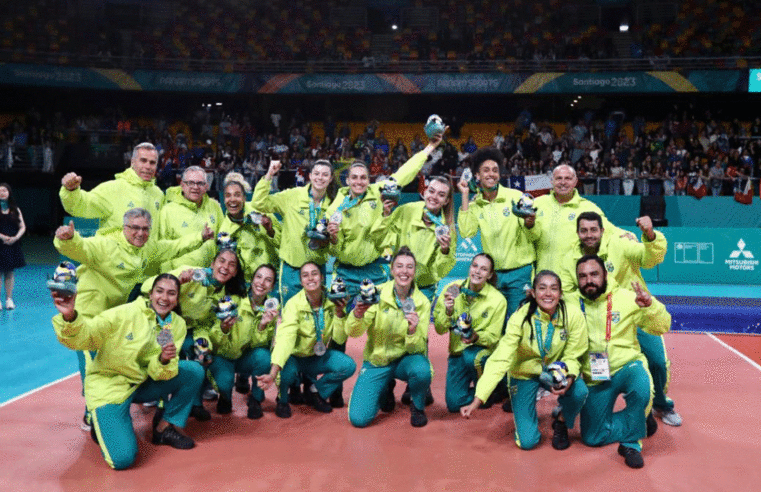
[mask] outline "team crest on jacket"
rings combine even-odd
[[[609,272],[613,272],[614,270],[614,266],[611,261],[606,261],[605,264],[606,270]]]
[[[212,215],[210,215],[209,219],[210,223],[215,224],[215,217]]]
[[[571,221],[575,219],[576,215],[575,213],[570,213],[568,217],[568,220]]]
[[[298,213],[303,216],[304,214],[305,216],[305,209],[301,208],[303,209],[300,209]]]
[[[611,313],[611,322],[614,323],[618,323],[620,320],[620,312],[616,311],[615,311]]]
[[[559,336],[561,341],[566,341],[567,339],[567,331],[566,329],[562,329],[560,332]]]
[[[371,201],[370,200],[369,205],[372,209],[376,209],[377,207],[377,202],[373,201]]]
[[[131,332],[125,336],[125,339],[129,341],[132,341],[134,338],[133,333]]]
[[[503,210],[503,215],[507,217],[508,216],[509,216],[511,212],[509,208],[507,207],[506,206]]]
[[[481,317],[485,319],[488,317],[488,310],[486,310],[482,313]]]
[[[155,204],[155,208],[157,211],[160,207],[160,205],[158,201],[156,201]]]

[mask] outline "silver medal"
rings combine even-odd
[[[462,173],[461,176],[460,181],[467,183],[471,181],[473,177],[473,176],[472,172],[470,168],[465,168]]]
[[[249,216],[251,220],[252,223],[256,225],[260,225],[262,222],[262,214],[256,212],[252,212]]]
[[[460,293],[460,289],[458,285],[454,284],[447,288],[447,289],[446,293],[450,295],[451,297],[456,298]]]
[[[264,303],[263,308],[264,306],[265,311],[273,310],[277,310],[279,307],[279,303],[277,299],[275,298],[268,298]]]
[[[207,274],[205,270],[206,269],[199,269],[201,268],[193,270],[192,277],[192,281],[199,283],[200,283],[207,279]]]
[[[319,340],[315,343],[314,348],[314,354],[317,356],[321,356],[325,354],[327,350],[326,345],[320,340]]]
[[[415,304],[412,298],[409,297],[401,301],[401,307],[402,311],[406,314],[409,314],[415,312]]]
[[[435,228],[435,236],[438,238],[442,237],[445,235],[449,234],[450,230],[448,226],[446,225],[440,225]]]
[[[162,328],[158,333],[156,339],[158,343],[162,348],[167,345],[174,342],[171,330],[167,328]]]
[[[343,219],[343,215],[340,211],[336,211],[331,217],[330,221],[339,225],[341,224]]]

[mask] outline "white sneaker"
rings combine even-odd
[[[658,411],[659,415],[663,423],[670,426],[682,426],[682,417],[675,410],[671,409],[664,411]]]
[[[219,395],[218,394],[213,388],[209,388],[204,391],[202,396],[203,400],[208,401],[212,401],[217,399]]]
[[[540,387],[537,392],[536,401],[543,399],[543,398],[552,394],[551,392],[541,387]]]
[[[9,299],[6,299],[6,308],[9,310],[11,310],[15,309],[15,305],[12,299],[11,298],[7,298]]]
[[[147,408],[155,407],[158,405],[158,401],[154,400],[154,401],[143,402],[142,405],[144,407],[149,407]]]

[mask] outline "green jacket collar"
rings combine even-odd
[[[155,177],[150,180],[151,181],[146,181],[139,177],[131,167],[120,173],[115,174],[115,179],[121,179],[126,181],[131,185],[140,187],[144,188],[148,188],[155,185]]]

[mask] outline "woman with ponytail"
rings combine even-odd
[[[577,377],[580,370],[580,359],[587,352],[588,342],[586,321],[579,307],[566,305],[561,298],[562,291],[560,278],[554,272],[543,270],[536,275],[525,304],[509,318],[505,333],[487,362],[482,376],[478,381],[473,402],[461,408],[461,414],[466,418],[488,398],[498,383],[508,372],[515,427],[515,443],[522,449],[532,449],[539,443],[541,436],[536,409],[536,396],[540,386],[557,395],[559,405],[553,412],[553,431],[552,446],[559,450],[569,448],[568,427],[573,428],[574,422],[588,395],[588,390],[583,380]]]

